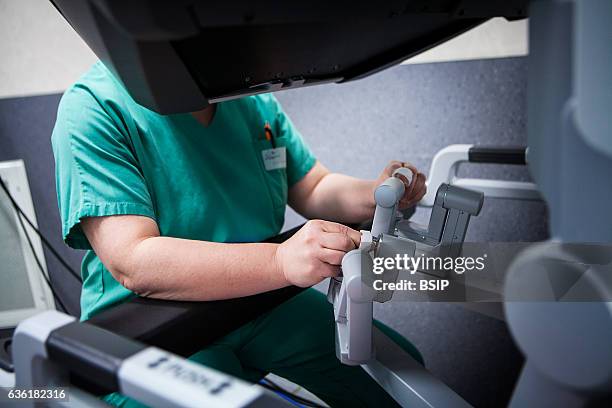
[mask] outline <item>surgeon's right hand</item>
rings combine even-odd
[[[294,235],[276,248],[275,263],[278,270],[290,284],[302,287],[308,287],[316,284],[328,277],[334,277],[339,275],[341,262],[345,253],[359,247],[361,236],[360,232],[338,223],[320,220],[310,220]]]

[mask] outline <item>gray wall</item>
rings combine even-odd
[[[525,144],[525,119],[526,64],[523,58],[400,66],[364,80],[349,84],[325,86],[279,93],[278,97],[320,160],[333,170],[373,179],[390,159],[408,160],[426,171],[435,152],[451,143],[506,144]],[[503,323],[450,304],[391,303],[376,308],[376,315],[413,341],[423,353],[429,369],[473,404],[480,407],[500,406],[507,400],[522,361]],[[66,248],[61,242],[54,187],[53,166],[49,140],[59,95],[0,100],[0,160],[20,158],[25,159],[40,227],[77,267],[81,254]],[[481,216],[472,221],[468,239],[472,241],[531,241],[546,237],[545,208],[541,203],[523,203],[486,200]],[[78,286],[47,252],[48,267],[60,293],[71,297],[70,306],[73,312],[78,312]],[[525,169],[480,166],[463,169],[465,173],[478,176],[529,179]],[[301,220],[289,211],[287,225],[295,225]],[[420,212],[416,216],[424,220],[427,214]]]
[[[376,178],[388,161],[392,159],[411,162],[427,174],[434,153],[450,144],[469,143],[484,145],[526,145],[526,60],[522,58],[503,59],[399,66],[358,82],[282,92],[276,95],[320,160],[332,170],[366,178]],[[488,200],[483,207],[483,213],[472,221],[466,240],[476,241],[529,241],[541,239],[547,232],[541,203],[534,203]],[[523,180],[530,179],[526,168],[513,166],[466,165],[459,174],[468,176]],[[290,211],[287,218],[287,226],[295,224],[301,220]],[[426,221],[426,214],[419,210],[419,221]]]

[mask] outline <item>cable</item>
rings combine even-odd
[[[29,225],[37,234],[40,238],[42,242],[52,254],[64,267],[78,282],[82,283],[82,280],[80,276],[64,259],[41,232],[33,223],[17,203],[9,191],[3,180],[0,177],[0,185],[8,197],[12,205],[17,213],[24,218]]]
[[[44,269],[40,260],[35,250],[30,237],[21,217],[21,214],[18,213],[17,216],[21,227],[23,231],[32,253],[34,257],[39,270],[43,278],[51,291],[54,298],[57,302],[61,308],[63,312],[68,313],[68,311],[66,307],[52,285],[49,277],[45,274]]]
[[[279,386],[273,383],[266,379],[264,380],[270,384],[263,383],[262,386],[271,390],[274,392],[282,394],[300,404],[302,404],[306,407],[319,408],[325,408],[325,407],[315,402],[299,396],[286,390]]]
[[[297,402],[295,398],[296,396],[293,394],[289,395],[290,393],[285,390],[281,391],[274,387],[267,384],[262,381],[260,384],[263,387],[269,390],[283,399],[287,401],[293,405],[298,407],[300,408],[304,408],[307,406],[301,404]]]
[[[305,406],[300,404],[294,400],[290,397],[279,391],[265,384],[261,384],[264,388],[268,389],[272,392],[277,395],[284,400],[288,402],[293,406],[295,406],[299,408],[305,408]]]
[[[41,240],[67,269],[76,277],[76,273],[57,252],[46,239],[38,229],[34,226],[32,222],[23,211],[12,196],[9,191],[3,180],[0,177],[0,186],[3,189],[17,214],[17,216],[20,226],[23,231],[29,246],[41,275],[51,291],[55,301],[56,301],[62,310],[64,312],[68,313],[68,310],[53,286],[49,278],[45,273],[42,263],[37,254],[23,220],[24,218],[28,223],[37,233],[41,239]]]
[[[260,381],[260,384],[264,387],[272,391],[280,393],[285,395],[289,397],[294,400],[298,403],[308,407],[315,408],[326,408],[326,407],[308,399],[299,396],[286,390],[280,386],[266,378]]]

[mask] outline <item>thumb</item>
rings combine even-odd
[[[356,248],[358,248],[360,244],[361,238],[361,233],[345,225],[333,222],[326,221],[321,225],[323,232],[346,234],[354,243]]]

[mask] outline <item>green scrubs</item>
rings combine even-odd
[[[288,189],[306,175],[317,161],[272,94],[247,97],[218,104],[212,123],[206,128],[190,114],[160,115],[137,104],[103,64],[97,63],[65,93],[60,103],[52,140],[56,164],[56,181],[64,241],[71,247],[88,250],[82,264],[83,289],[81,298],[82,320],[136,296],[114,279],[93,251],[81,228],[80,219],[90,217],[129,214],[145,216],[155,220],[162,236],[218,242],[255,242],[278,234],[283,224]],[[330,307],[322,295],[309,290],[273,311],[248,324],[192,357],[196,361],[253,381],[270,372],[274,372],[306,387],[334,406],[383,406],[394,403],[360,368],[341,366],[334,355],[333,320]],[[273,147],[263,131],[267,122],[271,126],[276,147],[286,148],[286,167],[267,169],[262,152]],[[118,406],[138,406],[135,402],[114,393],[106,399]]]

